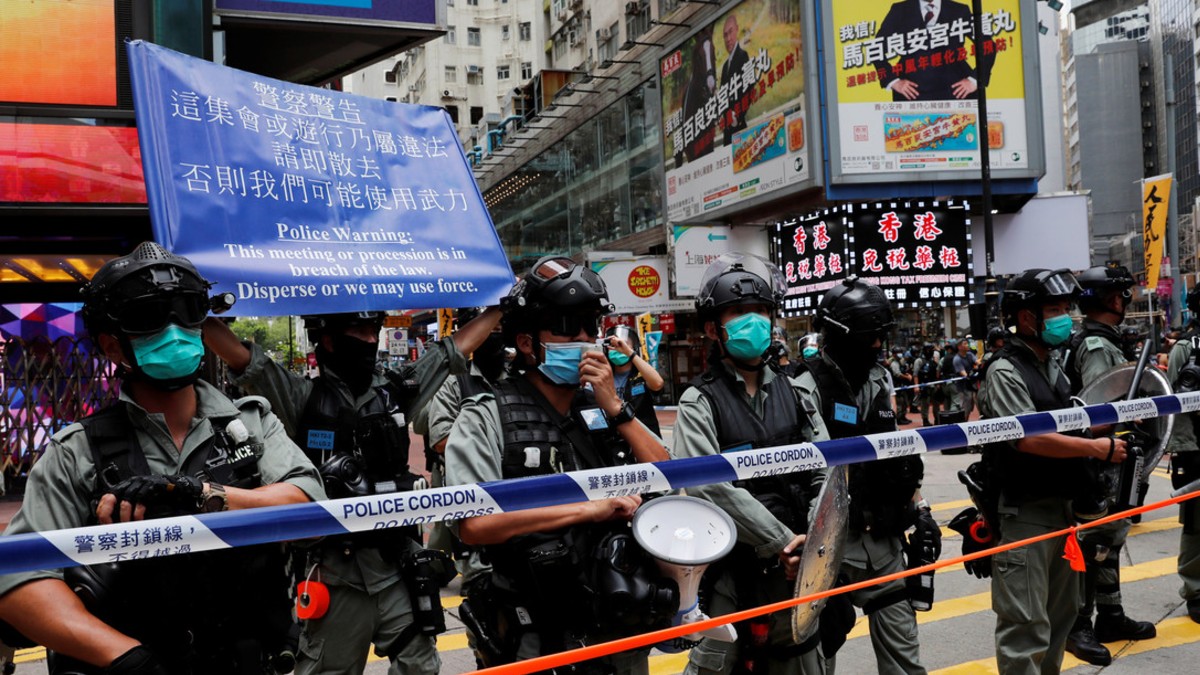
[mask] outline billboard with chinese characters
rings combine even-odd
[[[736,228],[725,225],[673,225],[672,246],[674,254],[675,297],[694,297],[698,292],[704,272],[713,261],[723,253],[733,251],[748,252],[764,256],[768,255],[767,241],[761,229],[757,227]]]
[[[744,0],[716,17],[663,56],[660,63],[667,217],[672,223],[711,217],[751,206],[767,195],[778,197],[782,191],[803,189],[817,185],[821,172],[812,168],[819,120],[808,82],[815,82],[812,42],[815,32],[808,4],[795,0]]]
[[[983,39],[974,43],[970,1],[946,0],[933,4],[910,0],[856,0],[852,2],[824,0],[822,6],[825,82],[829,106],[827,141],[830,152],[830,184],[856,183],[884,184],[899,181],[977,180],[980,167],[979,134],[987,132],[993,178],[1038,178],[1044,171],[1036,19],[1032,0],[983,0]],[[986,83],[990,119],[983,125],[978,118],[978,89]],[[983,83],[976,77],[976,59],[981,59]]]
[[[142,41],[132,41],[128,47],[139,139],[154,236],[167,249],[190,258],[218,291],[235,293],[234,315],[276,315],[488,305],[496,303],[512,286],[512,273],[450,119],[442,108],[394,103],[280,81],[213,64]]]
[[[613,258],[591,261],[590,266],[604,281],[612,304],[617,314],[642,314],[648,312],[663,312],[686,311],[694,309],[693,300],[672,300],[668,291],[668,259],[664,256],[639,256],[626,258]]]
[[[852,204],[845,207],[846,215],[852,234],[850,272],[871,283],[880,286],[897,308],[913,308],[962,305],[970,303],[973,278],[970,221],[967,205],[962,202],[879,204]]]
[[[844,210],[833,207],[805,217],[778,223],[775,227],[777,262],[787,282],[787,290],[783,304],[783,316],[790,317],[814,312],[822,296],[831,288],[847,276],[849,264],[847,226]]]

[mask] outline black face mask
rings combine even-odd
[[[867,381],[871,369],[877,362],[882,352],[882,347],[876,348],[868,344],[863,344],[862,340],[851,336],[827,341],[825,348],[825,352],[842,371],[854,392],[861,388]]]
[[[329,352],[318,346],[316,352],[321,367],[329,369],[345,382],[352,392],[357,395],[365,393],[370,386],[377,361],[378,345],[348,335],[340,334],[332,337],[333,350]]]
[[[505,364],[505,350],[502,334],[490,333],[472,355],[472,361],[486,379],[490,382],[495,382],[499,376]]]

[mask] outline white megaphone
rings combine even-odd
[[[687,496],[665,496],[648,501],[639,508],[632,522],[632,530],[637,543],[652,556],[663,574],[675,580],[679,588],[680,606],[673,620],[673,625],[689,624],[708,619],[698,606],[698,590],[701,579],[708,565],[727,555],[733,549],[737,538],[735,525],[731,517],[719,507],[707,501]],[[736,630],[727,624],[684,636],[689,640],[699,640],[701,636],[731,642],[736,640]]]

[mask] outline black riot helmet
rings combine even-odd
[[[732,252],[723,254],[710,264],[703,276],[695,303],[702,321],[716,320],[721,310],[730,306],[761,304],[773,311],[782,303],[786,288],[786,283],[778,267],[760,256],[749,253]]]
[[[1008,337],[1009,333],[1001,327],[995,326],[988,330],[986,339],[988,348],[994,347],[998,341],[1003,341]]]
[[[1112,293],[1119,293],[1128,302],[1132,297],[1131,288],[1137,283],[1126,267],[1118,265],[1093,266],[1075,277],[1082,290],[1079,297],[1080,308],[1086,311],[1105,311],[1105,301]]]
[[[1038,327],[1043,323],[1043,306],[1056,301],[1063,300],[1074,302],[1082,291],[1078,282],[1072,273],[1067,269],[1052,270],[1040,268],[1026,270],[1010,280],[1001,297],[1001,311],[1005,327],[1017,327],[1017,313],[1024,308],[1036,313]]]
[[[883,339],[895,324],[891,306],[883,290],[852,275],[825,293],[818,306],[814,327],[832,336],[850,336],[866,339],[877,337]]]
[[[515,346],[515,334],[545,329],[562,336],[575,336],[582,330],[592,337],[599,335],[599,318],[613,311],[604,282],[593,270],[564,256],[547,256],[538,260],[524,277],[514,285],[508,296],[501,300],[501,307],[505,313],[502,323],[506,344]]]
[[[382,311],[362,311],[331,314],[313,315],[306,315],[302,317],[305,329],[311,342],[317,343],[321,335],[326,334],[333,335],[344,331],[348,328],[361,325],[373,325],[378,333],[382,328],[386,312]]]
[[[171,253],[155,242],[143,242],[127,255],[107,261],[81,290],[84,301],[82,316],[86,329],[93,339],[104,333],[120,336],[153,335],[172,323],[188,328],[198,328],[207,316],[213,303],[207,294],[212,284],[202,277],[196,268],[188,259]],[[222,303],[232,306],[232,294],[223,294]]]

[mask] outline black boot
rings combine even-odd
[[[1095,626],[1095,634],[1098,640],[1105,643],[1121,641],[1153,639],[1157,634],[1155,625],[1149,622],[1134,620],[1125,615],[1122,608],[1117,607],[1117,612],[1107,612],[1102,609],[1098,610]]]
[[[1091,624],[1090,618],[1079,615],[1067,639],[1066,650],[1081,660],[1092,665],[1101,666],[1111,665],[1112,659],[1111,654],[1107,648],[1098,641]]]
[[[1196,598],[1194,599],[1188,600],[1186,604],[1189,617],[1196,623],[1200,623],[1200,598]]]

